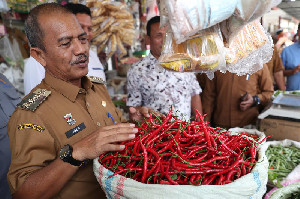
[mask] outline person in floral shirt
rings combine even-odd
[[[147,34],[146,39],[150,44],[150,53],[149,55],[133,65],[129,70],[127,74],[127,89],[128,93],[127,98],[127,106],[136,107],[144,106],[164,114],[168,113],[172,105],[173,107],[173,112],[182,119],[189,120],[191,116],[191,112],[194,112],[196,108],[202,114],[202,107],[201,100],[199,95],[202,91],[196,78],[194,73],[186,73],[174,72],[164,69],[159,63],[158,59],[162,50],[165,28],[160,28],[160,17],[157,16],[150,19],[147,24]]]

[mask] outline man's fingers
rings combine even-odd
[[[138,130],[137,128],[128,127],[124,127],[122,128],[118,128],[110,129],[105,131],[101,131],[99,132],[102,136],[103,138],[113,135],[119,136],[117,135],[121,134],[135,134],[139,131]]]
[[[107,126],[101,128],[101,130],[108,130],[122,128],[131,128],[135,127],[135,124],[131,123],[119,123],[119,124]]]
[[[142,107],[140,110],[141,114],[142,114],[146,117],[150,117],[150,114],[149,114],[151,110],[152,109],[150,109],[146,107]]]
[[[125,149],[125,145],[111,144],[107,144],[103,146],[103,154],[104,152],[117,151],[121,151]]]
[[[131,114],[135,114],[137,112],[136,108],[132,107],[131,108],[130,106],[129,111]]]
[[[107,136],[104,138],[106,143],[116,143],[125,141],[130,140],[134,138],[135,138],[135,134],[133,133],[129,133],[125,134],[114,134]]]

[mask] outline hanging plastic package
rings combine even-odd
[[[160,27],[165,27],[163,26],[167,25],[168,21],[168,13],[166,5],[167,1],[163,0],[162,1],[158,0],[157,0],[157,4],[159,9],[160,21]]]
[[[246,22],[250,22],[257,19],[266,13],[270,11],[272,7],[276,6],[282,1],[280,0],[250,0],[252,1],[246,0],[238,0],[237,2],[237,6],[235,12],[235,16],[236,16]]]
[[[177,45],[170,29],[168,29],[165,38],[163,48],[161,55],[159,59],[160,63],[164,68],[179,72],[199,72],[212,73],[217,70],[226,70],[224,47],[220,30],[218,25],[201,31],[194,35],[190,37],[185,41]]]
[[[24,60],[21,53],[18,42],[14,37],[11,43],[10,39],[9,41],[8,35],[6,35],[0,39],[0,54],[8,65],[9,67],[4,71],[1,70],[3,73],[15,87],[20,93],[24,93],[23,74]]]
[[[0,12],[6,12],[10,10],[10,9],[7,5],[6,0],[0,0]]]
[[[278,5],[281,1],[282,0],[250,0],[252,1],[246,0],[237,0],[236,8],[234,14],[227,20],[223,22],[221,26],[223,35],[224,35],[229,44],[234,38],[239,31],[247,24],[253,21],[258,19],[268,12],[271,11],[271,8]]]
[[[97,52],[100,53],[105,50],[108,59],[116,52],[119,58],[120,58],[127,54],[126,47],[132,45],[136,37],[136,33],[134,29],[134,20],[131,12],[127,9],[127,5],[124,3],[107,0],[100,1],[94,0],[88,0],[86,4],[91,10],[92,16],[92,30],[94,36],[91,43],[97,46]]]
[[[217,0],[194,0],[188,2],[184,0],[170,0],[165,2],[164,3],[168,12],[168,19],[172,29],[174,36],[174,38],[177,44],[181,43],[191,36],[202,30],[210,27],[228,18],[233,14],[237,4],[237,0],[227,0],[225,4],[223,1]]]
[[[264,63],[268,62],[272,58],[273,52],[273,42],[271,37],[264,29],[258,21],[254,21],[246,25],[234,38],[230,44],[225,44],[225,50],[226,68],[229,72],[234,73],[238,75],[252,74],[256,72],[262,68]]]

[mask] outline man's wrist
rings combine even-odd
[[[74,166],[79,166],[79,167],[85,164],[87,162],[85,161],[81,161],[74,158],[73,157],[72,152],[73,154],[73,150],[72,146],[67,144],[68,145],[63,146],[60,151],[60,159]]]
[[[260,104],[260,100],[258,96],[253,96],[253,106],[258,106]]]

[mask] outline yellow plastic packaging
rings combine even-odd
[[[267,33],[258,21],[254,21],[244,26],[242,30],[237,34],[229,44],[225,44],[225,54],[226,64],[227,64],[226,68],[229,72],[238,74],[239,75],[252,74],[262,68],[264,63],[270,60],[273,54],[273,50],[272,45],[273,45],[271,37]]]
[[[194,35],[185,41],[177,45],[171,32],[172,31],[167,31],[164,42],[163,50],[161,55],[159,59],[161,66],[167,69],[173,70],[179,72],[203,72],[214,71],[218,69],[225,69],[225,59],[222,40],[219,34],[218,29],[212,28],[205,31],[203,31]]]

